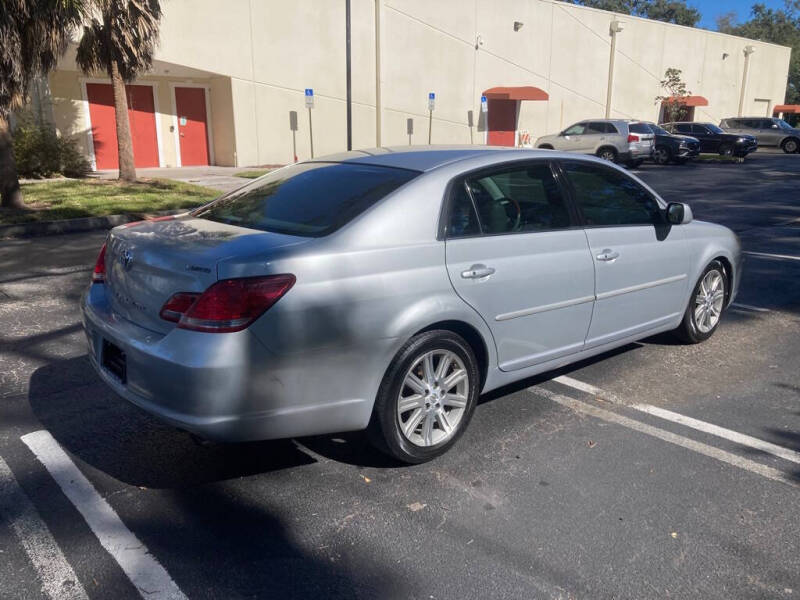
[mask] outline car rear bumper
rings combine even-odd
[[[208,439],[231,442],[283,438],[364,429],[369,422],[374,398],[367,393],[357,393],[375,386],[371,380],[361,389],[354,386],[354,397],[340,397],[330,391],[337,387],[332,384],[326,389],[320,382],[325,380],[324,368],[319,378],[307,372],[308,363],[320,356],[285,358],[272,354],[247,330],[235,333],[211,334],[175,329],[165,335],[150,331],[120,317],[111,310],[104,285],[94,284],[84,295],[82,301],[82,319],[89,346],[90,359],[103,381],[119,395],[165,422]],[[104,341],[112,344],[124,353],[125,367],[125,382],[103,365]],[[364,359],[356,357],[353,363],[360,367]],[[354,373],[342,373],[343,377],[355,378]]]

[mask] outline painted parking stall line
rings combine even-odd
[[[685,426],[706,433],[734,442],[740,445],[747,446],[792,462],[800,464],[800,452],[725,428],[655,406],[644,404],[635,404],[632,408]]]
[[[5,519],[16,536],[41,580],[42,592],[48,597],[54,600],[89,600],[86,592],[35,507],[22,489],[5,461],[0,457],[0,516]]]
[[[101,496],[48,431],[41,430],[24,435],[20,438],[44,466],[82,516],[103,547],[114,559],[139,592],[142,597],[154,600],[185,600],[185,596],[167,572],[146,547],[124,524],[105,499]]]
[[[800,489],[800,484],[794,481],[790,476],[779,470],[745,458],[735,454],[642,422],[570,397],[555,393],[548,390],[536,387],[526,388],[531,393],[548,399],[572,410],[578,412],[640,432],[728,464],[762,476],[770,480],[778,482]]]

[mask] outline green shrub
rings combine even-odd
[[[28,178],[45,178],[60,174],[69,177],[84,177],[90,170],[90,165],[80,152],[74,139],[59,137],[51,126],[37,123],[31,115],[23,113],[20,117],[13,135],[15,160],[20,177]]]

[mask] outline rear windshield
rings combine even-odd
[[[652,134],[650,126],[645,123],[630,123],[629,128],[630,132],[634,133],[645,134]]]
[[[249,185],[230,193],[195,211],[194,216],[210,220],[264,231],[309,237],[324,236],[343,226],[393,191],[417,176],[420,172],[402,169],[343,163],[302,163],[278,170],[259,179]]]

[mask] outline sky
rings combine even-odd
[[[702,16],[698,26],[705,29],[716,30],[716,16],[730,12],[736,12],[739,22],[745,21],[749,19],[752,5],[758,2],[765,4],[768,8],[782,8],[784,4],[783,0],[688,0],[687,4],[696,8],[701,12]]]

